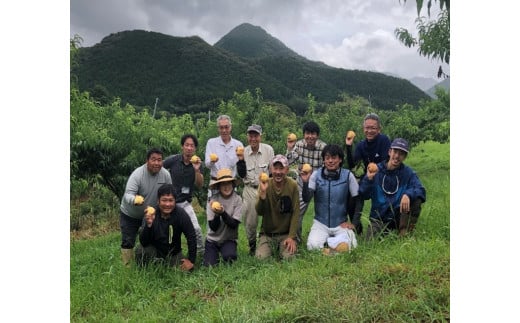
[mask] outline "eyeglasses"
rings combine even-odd
[[[377,131],[379,128],[379,127],[372,126],[374,127],[364,127],[364,130],[368,130],[366,131],[371,130]]]
[[[225,125],[221,126],[218,126],[219,129],[229,129],[230,127],[230,125]]]

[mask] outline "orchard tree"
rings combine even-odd
[[[416,0],[417,6],[417,16],[416,23],[418,34],[415,38],[406,28],[396,28],[394,32],[397,38],[406,46],[411,48],[417,46],[419,54],[426,57],[434,59],[438,59],[449,65],[450,57],[450,0],[434,0],[439,3],[440,11],[436,20],[430,20],[423,16],[421,16],[421,12],[424,2],[423,0]],[[432,0],[427,0],[427,10],[428,18],[430,18],[430,11],[432,4]],[[438,77],[444,76],[448,77],[442,70],[441,65],[439,68]],[[403,0],[405,4],[407,0]]]

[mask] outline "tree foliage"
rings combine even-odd
[[[428,19],[420,15],[424,2],[423,0],[416,0],[417,4],[417,14],[416,25],[418,34],[415,38],[406,28],[396,28],[394,32],[397,38],[407,47],[418,47],[418,51],[420,55],[433,59],[437,59],[449,65],[450,57],[450,11],[449,0],[439,0],[440,13],[438,15],[436,20],[429,20],[430,16],[430,11],[432,4],[432,0],[427,1],[427,5]],[[441,69],[439,74],[441,74]]]

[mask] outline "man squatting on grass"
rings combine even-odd
[[[371,199],[372,203],[370,214],[370,223],[366,236],[368,240],[380,233],[387,233],[391,230],[397,229],[401,237],[408,232],[413,231],[421,211],[421,204],[426,201],[426,191],[414,170],[403,163],[409,152],[409,146],[407,140],[400,138],[396,138],[391,144],[390,148],[388,153],[389,157],[388,161],[379,163],[374,171],[368,168],[367,173],[362,179],[360,183],[359,194],[364,200]]]
[[[296,236],[297,232],[299,215],[299,196],[298,185],[295,180],[287,176],[289,169],[289,164],[287,158],[282,155],[276,155],[272,160],[270,164],[272,177],[265,182],[260,181],[258,196],[256,207],[257,214],[262,217],[262,223],[259,238],[259,244],[257,248],[255,256],[259,259],[264,259],[273,255],[273,253],[277,253],[277,258],[289,259],[293,257],[297,250]]]
[[[308,202],[314,195],[314,207],[315,215],[309,236],[307,242],[307,248],[310,250],[325,248],[325,242],[330,247],[334,249],[342,243],[346,243],[347,250],[351,250],[357,246],[357,242],[355,234],[353,230],[360,221],[361,216],[360,209],[360,204],[358,198],[358,184],[354,175],[347,169],[341,167],[344,158],[344,154],[340,146],[333,144],[326,145],[322,152],[323,162],[324,166],[313,172],[300,172],[303,183],[303,201]],[[353,222],[348,221],[347,211],[349,202],[356,202],[356,211]],[[348,199],[349,195],[353,195],[353,199]]]
[[[189,271],[193,269],[197,254],[196,237],[195,229],[189,216],[184,209],[176,207],[176,190],[172,184],[164,184],[157,190],[158,203],[158,207],[146,213],[144,222],[139,237],[140,244],[136,250],[136,262],[140,265],[145,265],[158,259],[166,260],[171,266],[180,265],[181,271]],[[183,233],[187,241],[189,255],[187,259],[182,255],[181,238]]]
[[[157,191],[160,186],[166,183],[172,184],[170,175],[167,170],[163,168],[163,152],[156,148],[152,148],[147,153],[145,164],[135,169],[127,180],[125,191],[120,203],[120,225],[122,238],[121,249],[122,261],[124,266],[129,266],[130,261],[134,259],[134,247],[138,231],[142,224],[146,206],[155,206],[157,203]]]

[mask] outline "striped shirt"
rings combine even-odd
[[[323,140],[317,139],[315,146],[312,148],[307,147],[307,145],[304,139],[301,139],[296,142],[294,147],[291,151],[287,151],[286,156],[290,164],[297,163],[299,169],[301,170],[302,165],[306,163],[310,164],[313,167],[313,171],[319,168],[323,165],[322,151],[326,144]]]

